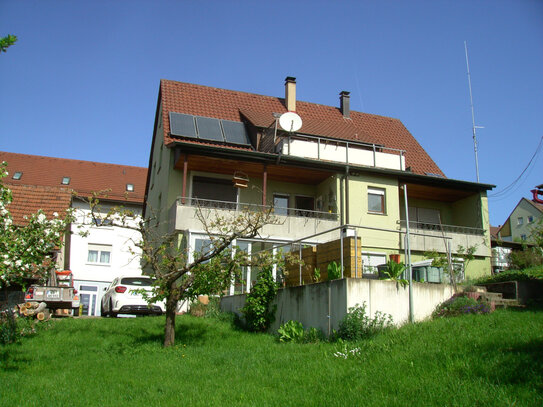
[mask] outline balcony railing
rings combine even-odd
[[[484,229],[471,227],[450,225],[418,222],[409,221],[409,225],[410,229],[417,230],[434,231],[438,232],[451,233],[458,233],[474,235],[484,235]],[[403,229],[406,225],[406,220],[399,220],[400,224]]]
[[[338,214],[334,213],[319,211],[297,208],[275,207],[249,203],[242,203],[227,201],[205,199],[186,197],[177,197],[177,205],[216,209],[240,211],[240,210],[259,211],[268,210],[271,208],[277,216],[289,216],[304,218],[310,218],[337,221],[338,219]]]
[[[423,251],[423,252],[435,250],[439,252],[445,252],[448,244],[446,241],[450,241],[451,249],[453,252],[457,252],[459,245],[465,248],[472,247],[476,247],[475,255],[482,256],[490,256],[490,247],[485,240],[485,230],[480,228],[461,226],[414,222],[409,221],[410,231],[412,233],[410,245],[412,250]],[[406,224],[405,220],[399,221],[402,231],[406,231]],[[402,247],[404,242],[401,241]]]
[[[320,137],[307,135],[301,135],[294,137],[289,137],[282,140],[277,146],[277,152],[283,153],[281,154],[325,161],[331,161],[357,165],[391,169],[405,171],[405,150],[390,148],[373,144],[354,141],[348,141],[332,140]]]

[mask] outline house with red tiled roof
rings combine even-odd
[[[3,181],[12,192],[13,200],[9,207],[15,223],[24,223],[24,217],[42,209],[47,216],[52,216],[54,212],[61,214],[68,208],[73,208],[75,218],[66,237],[66,243],[57,260],[59,269],[70,269],[74,277],[74,286],[79,291],[84,315],[100,315],[100,301],[105,288],[119,275],[142,275],[139,259],[132,254],[136,249],[133,242],[138,240],[138,234],[132,231],[116,227],[98,227],[90,222],[88,198],[95,192],[99,192],[103,212],[114,206],[121,205],[132,210],[135,214],[134,223],[141,215],[147,172],[147,168],[5,152],[0,152],[0,162],[6,161],[9,174]],[[86,231],[85,237],[80,233]]]
[[[350,110],[350,92],[340,92],[338,106],[328,106],[298,100],[296,96],[296,78],[286,77],[283,97],[267,96],[168,80],[160,81],[143,214],[157,213],[165,231],[177,230],[190,251],[201,246],[207,237],[194,215],[195,207],[212,206],[225,213],[248,207],[272,207],[281,224],[263,228],[261,240],[237,241],[238,246],[250,251],[282,247],[289,244],[316,245],[339,238],[340,230],[356,238],[354,269],[350,271],[352,277],[376,276],[378,265],[385,263],[390,255],[399,255],[405,262],[406,248],[406,231],[410,229],[410,251],[413,264],[425,259],[424,253],[431,250],[455,252],[459,246],[476,246],[475,258],[465,272],[472,276],[490,274],[490,243],[487,194],[492,185],[448,179],[400,120]],[[255,274],[246,269],[243,281],[232,286],[231,293],[248,291],[255,279]]]

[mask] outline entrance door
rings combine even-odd
[[[83,305],[81,315],[93,316],[97,315],[97,297],[98,287],[96,286],[84,285],[80,285],[79,288],[80,300],[80,304]]]

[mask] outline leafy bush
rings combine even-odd
[[[454,296],[448,300],[438,305],[432,315],[433,318],[456,316],[466,314],[485,314],[490,313],[490,308],[488,304],[484,302],[479,302],[472,298],[461,295]]]
[[[337,262],[333,261],[334,262],[329,263],[327,267],[328,279],[328,280],[332,280],[341,278],[341,267]]]
[[[245,328],[252,332],[265,332],[275,319],[275,307],[270,306],[277,293],[278,285],[273,279],[272,266],[269,265],[262,268],[254,285],[251,290],[247,295],[244,307],[240,310],[245,319]]]
[[[298,321],[291,320],[281,325],[281,326],[278,330],[279,338],[279,342],[311,343],[317,343],[325,340],[324,334],[320,330],[316,328],[312,327],[304,331],[303,325]]]
[[[18,332],[17,325],[14,314],[11,310],[7,310],[0,313],[0,344],[4,344],[11,343],[15,342],[19,336]]]
[[[278,330],[279,336],[279,342],[302,342],[304,335],[304,329],[302,324],[298,321],[291,320],[283,324],[282,324]]]
[[[502,282],[509,281],[518,281],[539,280],[543,280],[543,266],[537,266],[529,268],[522,270],[513,270],[505,271],[495,275],[482,277],[473,281],[473,284],[482,284]]]
[[[320,269],[318,268],[314,268],[313,274],[312,277],[314,282],[319,282],[319,281],[321,277]]]
[[[207,304],[200,301],[192,304],[191,305],[189,312],[190,315],[198,317],[218,317],[221,312],[220,309],[220,297],[209,297],[209,300]]]
[[[47,329],[50,325],[48,321],[38,322],[32,317],[16,317],[14,313],[11,309],[6,309],[0,312],[0,344],[5,344],[17,342],[22,337],[36,333],[38,328]]]
[[[390,259],[387,263],[385,268],[382,272],[384,276],[384,279],[389,278],[403,286],[401,287],[405,287],[410,283],[406,279],[402,279],[401,277],[403,273],[406,269],[406,267],[403,262],[399,263],[395,262],[394,260]]]
[[[316,328],[312,327],[308,328],[304,333],[303,343],[316,343],[320,342],[325,341],[325,337],[322,331]]]
[[[378,312],[377,311],[372,319],[366,314],[366,303],[364,302],[361,307],[358,303],[355,307],[351,307],[345,317],[340,321],[337,336],[344,340],[355,340],[366,339],[375,335],[391,326],[393,322],[391,315]]]
[[[524,269],[536,266],[543,265],[543,254],[542,249],[537,247],[531,248],[526,248],[520,251],[513,251],[510,255],[511,267],[517,269]]]

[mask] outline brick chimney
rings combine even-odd
[[[340,109],[342,113],[345,118],[349,118],[350,116],[350,92],[346,91],[341,91],[339,95],[340,95]]]
[[[296,78],[292,77],[285,77],[285,106],[288,111],[296,112]]]

